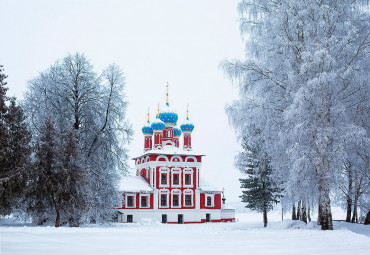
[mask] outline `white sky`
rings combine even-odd
[[[127,79],[128,117],[132,124],[135,132],[133,142],[129,145],[131,157],[139,155],[143,148],[143,138],[141,128],[145,121],[148,106],[152,117],[155,113],[157,102],[164,103],[166,81],[170,84],[170,105],[179,113],[179,125],[185,116],[186,104],[189,103],[190,118],[195,125],[192,144],[195,151],[206,154],[202,168],[202,177],[215,186],[224,187],[229,202],[238,201],[241,193],[238,178],[242,176],[233,165],[234,156],[241,149],[236,141],[233,129],[229,126],[224,107],[237,96],[237,91],[218,67],[222,59],[243,58],[243,46],[239,31],[238,14],[236,9],[238,0],[160,0],[80,1],[65,0],[61,1],[40,0],[26,1],[2,0],[0,4],[0,50],[0,63],[4,65],[10,90],[9,94],[22,98],[28,80],[36,76],[57,60],[64,57],[69,53],[83,52],[99,72],[110,63],[116,63],[123,69]]]

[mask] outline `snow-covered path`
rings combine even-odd
[[[271,222],[269,228],[263,229],[260,222],[215,223],[182,225],[165,225],[155,222],[145,222],[134,224],[115,224],[110,227],[88,227],[74,228],[62,227],[57,229],[52,227],[0,227],[1,245],[1,255],[63,254],[156,254],[242,254],[331,254],[369,254],[370,248],[370,227],[356,224],[350,224],[335,222],[335,231],[319,231],[314,223],[307,224],[285,220],[283,222],[279,221]]]

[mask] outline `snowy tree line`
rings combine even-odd
[[[6,108],[17,107],[20,117],[16,118],[24,144],[16,143],[24,151],[8,152],[20,166],[18,170],[9,163],[9,169],[2,165],[0,193],[2,198],[0,215],[7,215],[13,212],[22,212],[39,225],[52,220],[56,227],[65,224],[76,227],[82,222],[95,222],[109,220],[113,208],[117,207],[121,201],[117,186],[118,180],[127,170],[127,157],[125,145],[131,140],[132,130],[126,118],[125,80],[123,73],[116,64],[109,65],[100,75],[94,70],[92,65],[83,54],[76,53],[56,62],[28,83],[28,90],[22,103],[22,108],[14,103],[2,103]],[[11,125],[6,123],[6,115],[1,115],[4,132],[12,136]],[[6,101],[6,83],[2,82],[2,101]],[[0,149],[2,153],[8,151],[11,145],[3,143]],[[2,73],[2,81],[7,77]],[[8,158],[2,155],[1,159]]]
[[[239,88],[239,98],[225,108],[229,118],[245,151],[238,155],[236,161],[240,170],[249,176],[241,181],[247,195],[254,191],[245,185],[246,180],[259,179],[252,186],[262,186],[261,178],[267,174],[271,181],[268,188],[281,195],[280,201],[285,209],[292,208],[292,218],[307,221],[312,210],[318,210],[318,222],[324,230],[333,229],[331,210],[332,201],[343,204],[347,211],[347,221],[358,222],[358,207],[367,215],[367,224],[370,219],[370,187],[369,134],[370,128],[369,113],[369,1],[349,1],[327,0],[299,1],[242,0],[237,7],[241,15],[240,28],[245,44],[245,59],[226,61],[221,64],[226,73]],[[257,167],[250,162],[269,162],[265,167]],[[274,201],[274,196],[265,196],[266,202]],[[253,199],[247,199],[248,203],[254,203]],[[271,173],[265,171],[271,166]]]

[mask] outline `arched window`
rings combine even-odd
[[[212,198],[209,196],[207,196],[207,206],[212,206]]]

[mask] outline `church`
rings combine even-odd
[[[136,176],[128,176],[123,179],[120,185],[120,190],[122,194],[122,207],[118,209],[118,221],[126,223],[137,222],[144,218],[153,218],[163,223],[172,223],[177,224],[215,222],[230,222],[235,221],[235,209],[225,204],[224,192],[208,185],[202,184],[200,180],[200,174],[203,155],[193,152],[192,145],[192,133],[195,126],[189,119],[188,109],[185,121],[178,127],[178,114],[171,110],[168,99],[168,84],[167,86],[166,103],[164,108],[159,110],[154,121],[150,124],[148,112],[147,123],[143,126],[142,131],[144,138],[144,151],[142,155],[135,157]],[[182,139],[182,148],[179,146]]]

